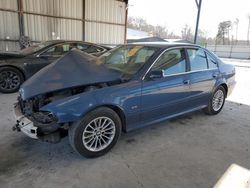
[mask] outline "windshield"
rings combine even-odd
[[[146,46],[136,45],[131,45],[129,46],[121,46],[114,49],[108,52],[101,56],[100,61],[106,66],[111,69],[114,69],[123,73],[124,74],[132,75],[139,71],[139,70],[146,62],[158,49],[159,48]]]
[[[37,52],[38,51],[54,43],[51,41],[48,41],[34,45],[31,46],[27,48],[21,50],[20,53],[26,55]]]

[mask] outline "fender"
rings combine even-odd
[[[80,119],[89,112],[99,107],[104,106],[110,107],[118,113],[122,114],[124,119],[129,125],[131,122],[138,122],[138,114],[141,108],[132,108],[135,106],[140,106],[141,88],[138,89],[138,83],[140,86],[140,82],[130,82],[130,83],[106,87],[92,91],[88,92],[81,93],[76,95],[64,98],[50,103],[40,108],[40,111],[48,111],[53,113],[58,119],[58,123],[64,123],[69,122],[76,121]],[[118,89],[121,88],[127,88],[127,90]]]
[[[118,104],[119,102],[118,101],[120,100],[116,100],[118,103],[115,103],[111,101],[107,100],[100,101],[96,99],[96,98],[93,93],[96,91],[91,91],[93,92],[88,92],[64,98],[48,104],[39,109],[41,110],[39,111],[48,111],[53,113],[58,119],[58,123],[65,123],[74,121],[78,121],[80,119],[89,112],[99,107],[105,106],[113,109],[116,111],[115,109],[119,110],[118,111],[123,113],[122,115],[124,116],[124,109]]]
[[[80,94],[61,99],[54,102],[52,102],[40,108],[40,111],[48,111],[53,113],[58,119],[58,123],[63,123],[75,121],[79,120],[79,119],[91,109],[95,108],[97,105],[95,98],[91,94],[91,92],[86,92],[88,93],[84,93],[84,95]]]

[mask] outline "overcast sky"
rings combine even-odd
[[[181,28],[187,23],[194,31],[196,22],[197,10],[195,0],[129,0],[129,16],[141,17],[147,20],[148,23],[155,25],[159,25],[166,26],[170,32],[172,31],[176,34],[181,35]],[[233,21],[237,18],[239,19],[238,34],[238,39],[242,39],[246,40],[247,36],[248,22],[248,15],[250,15],[250,0],[202,0],[202,6],[200,22],[200,29],[205,30],[210,37],[215,37],[218,29],[219,22],[229,20]]]

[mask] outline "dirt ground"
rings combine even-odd
[[[13,104],[16,98],[16,94],[12,94],[8,95],[0,94],[0,187],[6,188],[9,187],[33,187],[52,188],[56,187],[107,188],[117,188],[121,187],[128,188],[140,187],[145,188],[162,187],[177,188],[181,187],[198,188],[212,187],[232,163],[238,164],[246,168],[250,169],[250,69],[250,61],[241,63],[239,60],[226,60],[230,63],[237,64],[237,84],[233,93],[227,100],[222,112],[216,116],[209,116],[205,115],[200,111],[166,122],[123,135],[114,149],[105,156],[95,159],[86,159],[76,154],[70,146],[66,137],[60,144],[50,144],[30,139],[21,133],[13,132],[11,129],[14,123],[12,112]]]

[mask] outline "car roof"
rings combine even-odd
[[[50,47],[54,45],[65,43],[80,43],[84,44],[93,45],[97,47],[102,48],[106,50],[110,50],[113,49],[105,45],[99,44],[88,42],[76,40],[49,40],[47,41],[41,41],[43,42],[47,42],[51,43],[46,47]]]
[[[100,46],[102,46],[94,43],[82,41],[76,40],[49,40],[47,41],[43,41],[46,42],[50,42],[52,46],[54,44],[65,43],[69,43],[67,42],[71,43],[75,43],[73,42],[80,43],[90,44]]]
[[[146,46],[157,47],[164,48],[175,47],[184,46],[197,47],[201,47],[198,45],[190,43],[186,43],[172,42],[137,42],[135,43],[130,43],[126,45],[141,45]]]

